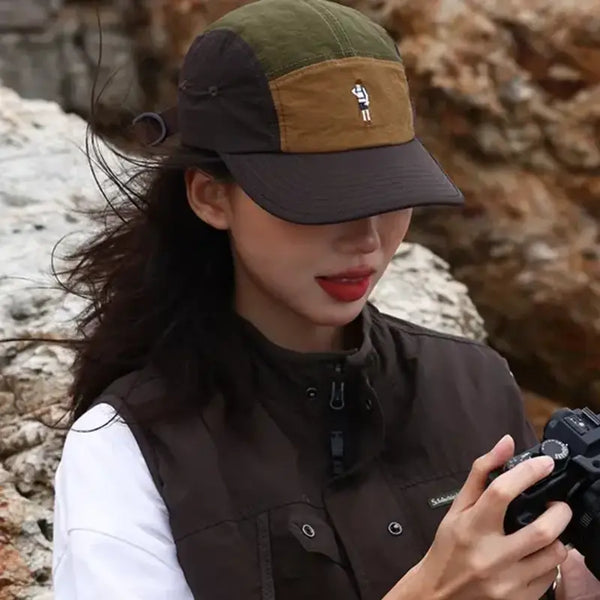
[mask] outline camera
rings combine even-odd
[[[571,545],[584,556],[587,568],[600,580],[600,417],[587,407],[582,409],[560,409],[554,413],[546,425],[540,443],[508,460],[504,466],[492,472],[488,477],[488,485],[500,475],[524,461],[537,456],[547,455],[554,459],[555,465],[551,473],[516,497],[509,505],[504,522],[505,533],[512,533],[532,522],[546,510],[548,501],[563,501],[569,505],[573,513],[572,519],[559,538],[563,543]]]

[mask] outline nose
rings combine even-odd
[[[353,254],[366,254],[371,253],[380,248],[381,242],[377,225],[378,221],[378,216],[372,216],[340,224],[341,230],[341,234],[338,240],[339,247],[342,252]]]

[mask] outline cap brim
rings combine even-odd
[[[465,201],[462,194],[420,142],[417,138],[403,144],[330,153],[280,153],[222,154],[222,158],[241,187],[253,200],[268,212],[284,220],[301,224],[326,224],[352,220],[405,208],[435,205],[460,205]]]

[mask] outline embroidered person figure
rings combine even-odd
[[[353,95],[357,98],[360,110],[364,121],[371,124],[370,107],[370,98],[368,93],[366,89],[359,80],[352,89]]]

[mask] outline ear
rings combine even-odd
[[[185,171],[185,180],[188,203],[193,212],[203,221],[214,228],[221,230],[228,230],[230,226],[230,216],[229,189],[227,184],[218,182],[212,177],[197,169],[190,169]]]

